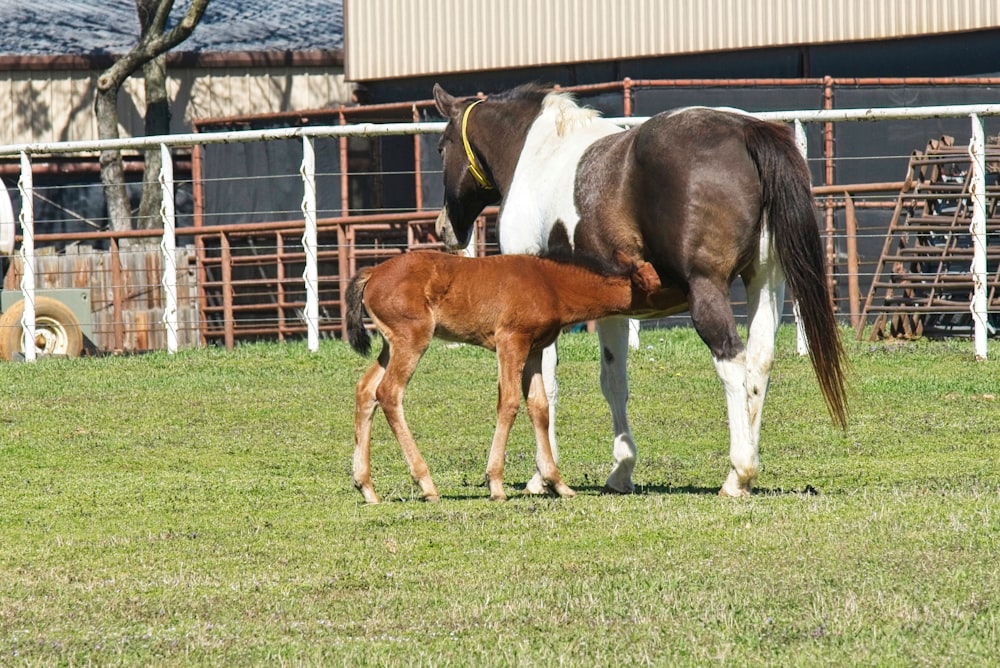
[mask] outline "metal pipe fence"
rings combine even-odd
[[[306,337],[311,351],[316,349],[322,336],[342,336],[342,297],[346,282],[362,263],[373,262],[408,248],[439,246],[432,231],[436,211],[421,210],[363,215],[348,212],[333,218],[318,216],[314,141],[323,138],[347,138],[434,134],[444,130],[442,122],[368,123],[188,134],[113,140],[29,144],[0,147],[0,155],[19,158],[21,198],[18,273],[25,306],[21,322],[25,342],[32,341],[39,245],[64,242],[106,244],[111,273],[106,309],[120,315],[124,302],[155,291],[164,348],[173,353],[183,343],[232,345],[237,341],[262,337]],[[38,232],[33,211],[32,159],[113,149],[134,151],[157,147],[163,155],[163,169],[159,178],[165,204],[160,213],[161,230],[98,231],[69,234]],[[195,148],[190,159],[197,173],[199,148],[212,145],[289,140],[301,141],[301,220],[205,226],[203,218],[193,227],[178,227],[173,204],[176,196],[172,150]],[[976,174],[985,175],[983,117],[1000,116],[1000,104],[919,107],[835,109],[764,112],[754,114],[765,119],[797,123],[888,122],[899,119],[936,118],[969,118],[972,125],[969,156]],[[973,214],[970,229],[974,253],[971,269],[976,287],[974,308],[976,355],[985,358],[987,329],[986,218],[983,184],[976,179],[972,196]],[[815,189],[816,197],[825,208],[891,208],[901,182],[870,184],[822,184]],[[159,240],[159,251],[154,280],[135,281],[125,295],[121,273],[143,273],[121,259],[132,251],[122,247],[138,239]],[[850,314],[855,324],[861,299],[856,282],[859,269],[856,242],[859,235],[884,236],[884,231],[864,230],[856,226],[846,232]],[[128,323],[115,314],[102,349],[123,350],[139,347],[139,341],[129,342]],[[479,252],[486,252],[492,209],[479,222],[476,236]],[[178,275],[195,274],[197,297],[178,295]],[[835,273],[839,267],[831,215],[827,223],[828,253]],[[196,252],[180,264],[178,239],[189,239]],[[646,118],[626,116],[612,119],[624,127],[642,123]],[[414,141],[416,183],[421,179],[420,144]],[[190,185],[197,195],[203,181],[195,175]],[[32,346],[25,346],[25,359],[31,359]],[[77,285],[84,280],[77,273],[73,278]],[[798,132],[800,142],[805,142],[805,132]]]

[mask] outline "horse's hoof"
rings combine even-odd
[[[507,501],[507,496],[504,494],[498,495],[492,493],[488,499],[492,502],[496,502],[501,503]]]
[[[620,490],[613,487],[607,484],[606,483],[601,492],[602,495],[629,495],[634,493],[634,487],[630,487],[629,489],[625,490]]]
[[[435,494],[433,495],[428,495],[423,497],[423,500],[428,503],[437,503],[440,501],[440,497]]]
[[[749,497],[751,494],[750,489],[746,488],[740,488],[736,490],[728,490],[725,486],[720,489],[718,495],[725,498],[742,498]]]

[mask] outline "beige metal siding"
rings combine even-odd
[[[345,62],[347,79],[358,81],[449,72],[470,71],[796,44],[867,40],[982,29],[1000,26],[1000,2],[994,0],[418,0],[345,0]]]
[[[352,103],[353,86],[346,82],[342,73],[328,68],[289,67],[263,70],[238,68],[200,69],[178,68],[169,70],[169,93],[173,102],[171,132],[191,132],[192,120],[198,118],[235,116],[336,107]],[[0,72],[0,144],[12,144],[97,139],[97,127],[93,106],[98,70],[26,70]],[[123,137],[143,135],[144,88],[142,78],[129,78],[119,98],[120,131]]]

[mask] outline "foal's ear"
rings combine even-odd
[[[630,256],[620,249],[616,249],[614,254],[615,260],[620,267],[626,271],[633,272],[638,270],[640,262]]]
[[[447,92],[440,84],[435,83],[433,90],[433,95],[436,107],[440,114],[446,118],[451,118],[454,114],[454,110],[459,101]]]

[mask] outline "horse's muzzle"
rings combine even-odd
[[[447,206],[445,204],[441,209],[435,223],[435,230],[439,240],[443,243],[450,249],[458,249],[464,246],[458,238],[455,233],[448,214]]]

